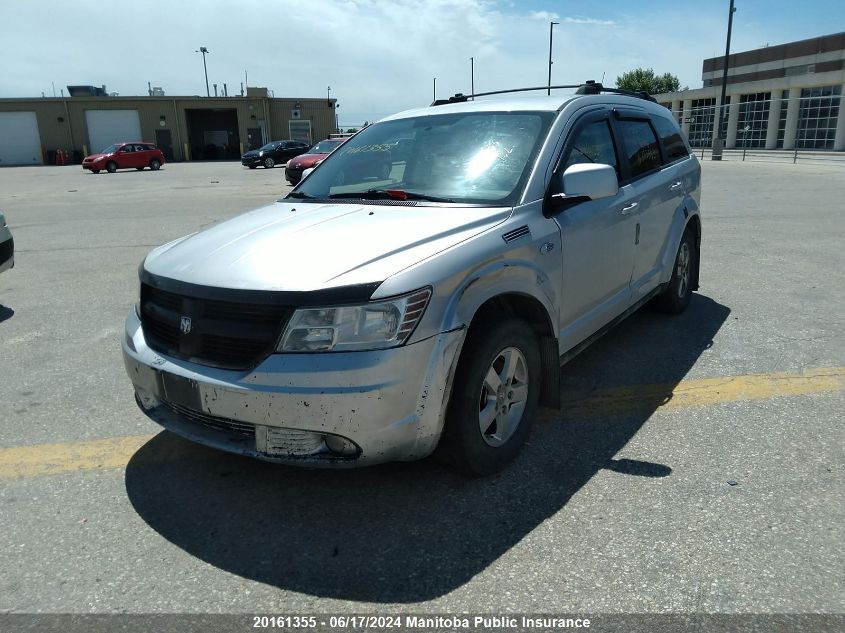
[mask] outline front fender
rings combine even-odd
[[[446,331],[469,325],[479,308],[487,301],[497,296],[509,294],[516,294],[533,298],[543,306],[548,322],[550,332],[556,333],[558,316],[558,299],[555,285],[544,270],[532,262],[524,259],[505,259],[491,262],[467,275],[452,294],[444,310],[442,328]]]

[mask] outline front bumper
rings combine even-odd
[[[303,172],[305,168],[295,168],[285,167],[285,176],[288,181],[292,184],[297,184],[301,180]]]
[[[147,346],[139,320],[133,309],[127,319],[123,344],[124,364],[135,389],[137,402],[147,416],[174,433],[193,441],[219,449],[271,461],[312,466],[350,467],[419,459],[431,453],[439,441],[451,378],[464,337],[465,329],[443,333],[414,344],[387,350],[364,352],[271,355],[251,371],[237,371],[214,368],[160,355]],[[355,456],[337,456],[324,446],[307,455],[268,453],[266,436],[278,429],[301,431],[302,435],[329,434],[351,440],[360,449]],[[174,379],[190,392],[186,398],[173,387]]]
[[[106,161],[100,162],[87,162],[89,163],[83,162],[81,167],[86,170],[101,170],[105,169]]]
[[[10,237],[0,243],[0,273],[14,267],[14,240]],[[0,232],[4,232],[7,230],[3,228]]]
[[[263,158],[258,156],[252,157],[242,157],[241,162],[243,166],[258,166],[263,165]]]

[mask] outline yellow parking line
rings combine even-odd
[[[845,390],[845,366],[807,370],[800,374],[775,373],[704,379],[687,380],[676,383],[648,384],[602,389],[587,393],[570,391],[562,394],[563,412],[545,412],[541,417],[545,419],[564,417],[593,417],[630,411],[640,411],[658,408],[694,407],[730,402],[765,399],[780,396],[835,392]],[[137,435],[59,444],[44,444],[0,449],[0,479],[7,479],[81,471],[123,468],[137,451],[154,436],[150,435]]]
[[[154,436],[150,435],[136,435],[60,444],[47,444],[24,446],[0,449],[0,478],[13,478],[55,474],[76,471],[121,468],[125,466],[132,455]]]
[[[730,402],[765,399],[780,396],[833,392],[845,389],[845,366],[832,368],[810,369],[800,374],[778,373],[689,380],[673,383],[646,384],[602,389],[591,392],[566,392],[562,394],[563,414],[568,417],[596,417],[602,415],[660,407],[669,408],[701,406]]]

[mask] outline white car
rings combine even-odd
[[[6,223],[4,215],[0,212],[0,273],[14,266],[14,242],[10,231]]]

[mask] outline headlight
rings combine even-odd
[[[285,330],[277,351],[288,352],[354,351],[383,349],[400,346],[410,337],[423,314],[432,291],[427,288],[396,298],[354,306],[343,306],[299,309],[295,311]]]
[[[259,151],[259,157],[262,157],[264,155],[264,151]]]

